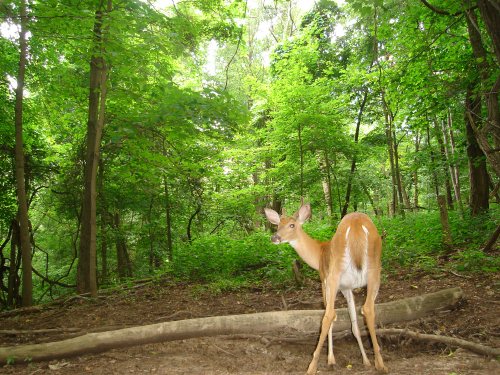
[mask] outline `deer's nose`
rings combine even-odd
[[[274,234],[271,238],[271,241],[276,244],[282,243],[281,242],[281,238],[278,234]]]

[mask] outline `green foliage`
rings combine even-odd
[[[177,248],[173,263],[169,267],[175,276],[182,279],[194,281],[211,282],[219,288],[229,287],[233,285],[240,285],[244,284],[243,280],[249,280],[253,282],[259,282],[264,279],[278,283],[283,283],[291,279],[291,261],[296,258],[295,252],[288,246],[277,246],[272,244],[268,234],[260,232],[248,236],[244,236],[240,239],[227,236],[205,236],[196,240],[191,244],[185,244]]]
[[[291,261],[298,257],[289,245],[273,246],[263,228],[262,208],[271,204],[295,210],[301,197],[313,204],[314,217],[304,228],[316,239],[330,240],[346,195],[348,181],[353,182],[349,209],[381,211],[378,228],[386,233],[383,261],[386,269],[399,266],[431,272],[444,266],[467,272],[498,272],[498,257],[480,252],[481,246],[497,224],[498,209],[494,207],[487,216],[461,218],[455,211],[449,212],[454,248],[444,248],[434,192],[444,186],[452,165],[460,171],[463,198],[475,192],[469,188],[463,106],[466,89],[478,79],[478,60],[473,57],[464,17],[447,17],[435,14],[418,1],[347,0],[342,6],[331,0],[321,0],[302,15],[293,1],[254,6],[242,1],[207,0],[175,2],[161,9],[141,0],[124,0],[104,14],[104,49],[99,52],[110,66],[97,187],[97,215],[98,269],[102,273],[105,251],[107,270],[101,283],[120,283],[116,247],[120,240],[125,244],[135,278],[165,272],[180,279],[208,283],[211,292],[221,292],[268,280],[282,285],[292,280]],[[76,277],[75,257],[78,248],[83,177],[82,169],[88,113],[89,59],[96,51],[91,49],[97,2],[89,1],[32,0],[29,9],[29,51],[23,119],[27,190],[31,198],[30,215],[35,246],[33,266],[50,279],[73,284]],[[0,168],[0,243],[7,235],[17,209],[13,159],[14,139],[14,94],[11,83],[18,66],[18,44],[13,35],[0,37]],[[417,214],[408,209],[404,218],[387,215],[394,196],[388,152],[388,134],[396,140],[402,186],[411,204],[426,208]],[[68,291],[35,279],[35,298],[55,297]],[[499,71],[482,19],[477,24],[485,41],[489,71]],[[441,126],[450,120],[456,146],[441,145]],[[7,2],[4,22],[15,28],[19,18],[15,2]],[[9,269],[8,246],[4,247],[1,269]],[[0,303],[4,299],[7,274],[3,273]],[[460,10],[460,2],[447,3],[448,11]],[[497,73],[477,87],[485,88],[497,78]],[[357,123],[360,129],[358,142],[353,142]],[[357,159],[354,174],[350,172],[353,159]]]
[[[420,269],[430,272],[439,271],[441,257],[448,257],[450,250],[443,246],[441,226],[438,212],[407,213],[404,218],[381,218],[377,223],[379,230],[387,234],[384,241],[383,258],[384,268],[390,270],[393,265]],[[498,224],[492,218],[499,212],[497,207],[492,212],[473,217],[467,214],[463,220],[455,210],[449,212],[451,234],[453,241],[453,248],[450,258],[452,262],[444,265],[460,271],[481,272],[496,272],[500,270],[500,257],[486,254],[481,251],[486,239],[492,234]]]
[[[461,251],[456,254],[452,256],[455,261],[455,267],[457,271],[479,272],[480,273],[489,272],[494,273],[500,271],[500,257],[493,255],[486,254],[479,249],[468,248]]]

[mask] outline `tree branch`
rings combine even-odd
[[[54,281],[49,279],[43,275],[34,268],[32,266],[32,271],[39,277],[41,278],[46,282],[52,285],[56,285],[67,288],[74,288],[77,286],[75,285],[71,285],[62,283],[59,281]]]
[[[391,328],[385,329],[377,329],[377,335],[384,336],[405,336],[415,340],[431,342],[440,343],[455,347],[460,347],[476,353],[487,356],[496,357],[500,356],[500,349],[487,346],[462,339],[452,337],[429,334],[425,334],[405,329]],[[361,334],[367,335],[366,330]]]
[[[459,11],[454,13],[451,13],[445,10],[436,7],[431,4],[427,1],[425,0],[421,0],[422,3],[428,8],[434,12],[441,15],[453,16],[457,16],[461,15],[464,11]],[[473,10],[477,8],[477,5],[475,5],[465,10],[466,12],[469,11]]]

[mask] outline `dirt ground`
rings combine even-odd
[[[0,345],[5,346],[18,344],[54,341],[85,333],[189,318],[293,309],[310,309],[321,308],[321,294],[319,282],[310,280],[302,288],[276,289],[269,286],[214,294],[199,285],[181,284],[165,281],[158,284],[141,284],[129,289],[103,295],[96,299],[72,298],[30,313],[26,312],[15,315],[0,314]],[[2,374],[261,374],[304,374],[316,343],[317,336],[289,339],[268,334],[211,337],[145,345],[111,350],[107,352],[47,362],[9,365],[0,368]],[[456,286],[463,288],[465,298],[454,311],[429,317],[408,323],[393,324],[392,327],[407,328],[421,332],[457,337],[493,347],[500,347],[500,275],[464,276],[447,273],[409,275],[402,272],[388,275],[384,278],[377,302],[385,302]],[[430,374],[434,375],[473,374],[500,374],[500,362],[494,359],[482,357],[462,349],[449,348],[443,345],[418,342],[400,338],[380,338],[384,360],[391,374]],[[319,366],[319,374],[377,374],[374,368],[364,368],[354,337],[349,336],[333,343],[337,365],[330,369],[326,363],[326,344]],[[357,304],[362,304],[364,297],[364,289],[356,293]],[[61,331],[41,334],[33,331],[50,328]],[[337,307],[345,307],[345,301],[339,293]],[[365,341],[369,358],[373,358],[369,343]],[[16,330],[20,332],[8,334],[5,330]],[[80,329],[72,333],[64,329]]]

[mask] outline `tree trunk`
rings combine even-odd
[[[19,292],[20,282],[18,272],[19,265],[20,263],[19,259],[20,251],[17,250],[20,248],[19,229],[19,222],[17,218],[12,220],[11,225],[12,230],[10,244],[10,257],[9,272],[7,298],[7,306],[12,307],[19,307]]]
[[[463,205],[461,199],[460,185],[459,176],[459,171],[457,163],[454,159],[455,155],[455,144],[453,135],[452,124],[452,119],[450,110],[448,108],[447,120],[442,122],[442,131],[445,149],[445,154],[448,164],[449,168],[449,172],[451,177],[455,199],[458,205],[459,211],[462,218],[464,213]]]
[[[491,236],[482,250],[486,253],[495,251],[496,250],[495,245],[500,235],[500,225],[498,225],[495,231]]]
[[[86,152],[84,168],[84,190],[82,203],[80,237],[77,279],[77,289],[79,293],[90,292],[94,297],[97,293],[96,264],[96,179],[102,133],[104,122],[106,95],[107,68],[104,56],[104,46],[105,36],[103,32],[103,19],[104,5],[102,0],[95,15],[94,34],[94,42],[90,66],[89,113],[87,126],[86,145]],[[108,0],[106,12],[111,12],[111,0]]]
[[[174,321],[104,332],[86,334],[82,336],[55,342],[7,347],[0,348],[0,363],[5,363],[10,360],[20,362],[28,358],[32,361],[50,360],[89,353],[96,353],[115,348],[165,341],[170,341],[200,337],[249,333],[261,333],[274,331],[285,332],[289,331],[310,334],[318,332],[324,312],[323,310],[291,310],[239,315],[223,316]],[[391,302],[376,305],[376,318],[379,325],[418,319],[427,315],[449,310],[456,305],[463,295],[461,288],[452,288],[433,293]],[[337,319],[332,326],[334,333],[351,329],[351,323],[347,309],[337,309]],[[365,327],[364,320],[360,319],[360,330]],[[359,306],[356,313],[361,317]]]
[[[453,205],[453,201],[451,189],[450,177],[448,173],[448,168],[445,166],[448,165],[448,161],[445,146],[440,129],[439,123],[437,119],[434,119],[434,126],[435,126],[434,130],[435,136],[438,142],[440,150],[441,162],[442,166],[441,170],[444,178],[446,195],[446,201],[447,205],[450,209],[454,209]]]
[[[116,241],[117,261],[117,266],[118,274],[120,278],[132,277],[132,268],[127,249],[126,240],[124,236],[123,232],[121,228],[121,222],[119,213],[117,212],[114,216],[114,224]]]
[[[151,196],[147,218],[147,224],[149,241],[149,272],[152,273],[154,269],[155,259],[154,242],[154,237],[152,233],[152,212],[154,201],[154,196]]]
[[[186,231],[187,238],[189,243],[193,242],[192,241],[192,235],[191,233],[192,223],[194,219],[199,213],[200,212],[202,207],[201,204],[198,203],[198,204],[195,211],[190,217],[188,223],[188,225]]]
[[[393,142],[392,133],[392,116],[388,113],[388,109],[384,103],[384,109],[386,128],[386,139],[389,157],[391,172],[392,191],[391,214],[395,215],[398,209],[397,185],[397,178],[395,165],[394,154]]]
[[[399,146],[397,141],[395,129],[393,127],[393,146],[394,150],[395,168],[397,181],[398,195],[400,205],[401,209],[401,214],[404,215],[404,210],[401,208],[409,209],[411,208],[409,199],[403,183],[401,172],[399,165]]]
[[[414,202],[414,211],[418,211],[419,205],[419,192],[418,181],[419,183],[418,176],[418,162],[414,167],[413,177],[414,191],[413,204]],[[420,144],[421,138],[419,133],[417,129],[415,140],[415,153],[417,156],[420,150]]]
[[[100,214],[100,242],[101,264],[101,270],[99,280],[100,285],[101,284],[107,281],[108,275],[107,247],[107,236],[106,225],[108,214],[105,200],[104,195],[104,165],[102,161],[103,160],[99,160],[98,177],[99,193],[101,203]]]
[[[166,219],[165,223],[166,227],[166,241],[167,247],[166,252],[168,261],[173,261],[173,251],[172,234],[171,211],[170,198],[170,194],[166,176],[164,173],[163,178],[165,197],[165,207]]]
[[[366,185],[362,180],[361,183],[360,183],[363,190],[371,205],[375,215],[376,216],[378,217],[380,213],[378,208],[375,203],[373,198],[370,193],[367,186]]]
[[[472,215],[476,215],[481,212],[489,209],[489,181],[484,154],[478,144],[475,135],[472,124],[474,122],[477,124],[480,120],[479,116],[481,112],[481,101],[480,97],[474,93],[472,88],[468,88],[465,101],[465,122],[467,142],[467,152],[469,167],[470,195],[469,204]]]
[[[26,0],[21,0],[19,9],[20,13],[21,27],[19,35],[19,46],[20,50],[17,81],[17,87],[15,91],[15,171],[17,193],[20,243],[21,248],[22,266],[23,271],[22,276],[22,306],[31,306],[32,302],[32,275],[31,248],[29,230],[28,208],[27,203],[25,179],[25,163],[23,141],[23,96],[25,73],[27,57],[27,50],[26,31],[27,17]]]
[[[101,273],[100,282],[101,284],[106,282],[108,278],[108,272],[107,249],[107,235],[106,226],[105,215],[101,215],[101,227],[100,231],[101,237]]]
[[[491,165],[496,174],[500,177],[500,153],[497,151],[500,146],[500,108],[498,98],[498,93],[500,89],[500,76],[498,76],[495,82],[491,86],[492,78],[492,74],[498,70],[498,63],[492,68],[488,62],[488,54],[483,44],[478,22],[474,9],[466,12],[466,19],[469,38],[481,80],[476,86],[484,97],[487,108],[487,118],[482,127],[478,125],[483,124],[471,118],[470,123],[478,143]],[[500,10],[486,0],[480,0],[478,3],[481,13],[494,44],[494,48],[498,58],[500,53],[499,50],[500,26],[491,23],[500,20]],[[494,138],[494,146],[492,147],[488,139],[489,134]]]
[[[320,154],[318,157],[321,171],[323,176],[322,181],[323,194],[327,208],[327,213],[331,221],[333,219],[334,209],[333,205],[332,184],[331,173],[330,169],[331,167],[329,158],[327,150],[323,150],[323,159]]]
[[[299,122],[297,131],[298,131],[299,152],[300,160],[300,194],[302,200],[304,197],[304,157],[303,153],[302,132],[302,127],[300,123]]]
[[[436,171],[436,158],[434,152],[432,148],[430,134],[429,125],[427,122],[427,129],[426,127],[427,135],[427,144],[429,148],[429,152],[431,160],[431,164],[432,174],[434,184],[436,199],[437,200],[440,194],[439,193],[439,186],[438,177]]]
[[[363,96],[358,113],[357,118],[355,134],[354,138],[355,148],[351,164],[350,172],[348,180],[345,199],[341,214],[341,218],[345,216],[347,213],[350,202],[350,198],[352,187],[352,183],[356,167],[357,157],[357,147],[359,139],[359,135],[361,122],[368,95],[368,90],[364,90]]]

